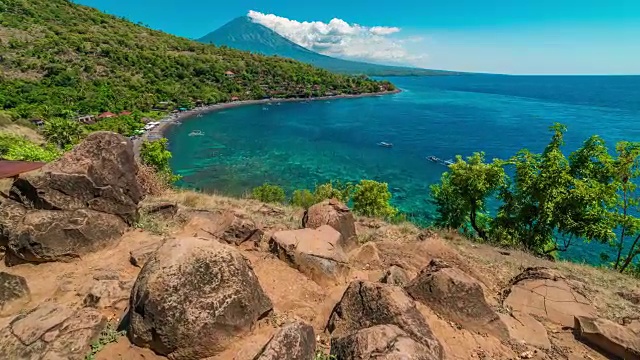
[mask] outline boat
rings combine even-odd
[[[442,163],[445,165],[449,166],[454,164],[455,162],[451,159],[447,160],[446,160]]]
[[[190,135],[187,136],[202,136],[205,134],[200,130],[195,130],[188,134]]]
[[[262,110],[265,111],[270,110],[266,107],[263,107]]]
[[[394,147],[392,143],[383,142],[379,142],[377,145],[381,147],[390,148]]]
[[[277,106],[281,106],[281,102],[279,102],[278,101]]]
[[[430,161],[441,165],[448,166],[452,165],[455,163],[452,159],[446,160],[441,159],[435,156],[432,155],[425,158]]]
[[[175,125],[180,125],[183,123],[179,121],[177,121],[172,123]]]
[[[197,116],[198,118],[202,118],[204,116],[202,114],[198,114]]]

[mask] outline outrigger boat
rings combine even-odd
[[[205,134],[200,130],[195,130],[188,134],[190,135],[187,136],[202,136]]]
[[[428,156],[426,159],[432,162],[440,164],[445,166],[449,166],[454,164],[455,163],[454,161],[450,159],[448,160],[444,160],[432,155],[433,156]]]
[[[380,142],[376,144],[379,145],[377,146],[388,148],[392,148],[394,144],[385,142]]]

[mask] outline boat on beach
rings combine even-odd
[[[376,144],[379,145],[377,146],[388,148],[392,148],[394,144],[385,142],[380,142]]]
[[[204,134],[205,133],[200,130],[195,130],[188,134],[190,135],[187,136],[203,136]]]

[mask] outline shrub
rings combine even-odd
[[[390,201],[392,196],[388,188],[388,184],[371,180],[361,180],[359,184],[355,186],[355,189],[353,193],[353,211],[361,215],[368,216],[388,218],[392,218],[397,213],[397,209],[390,205]]]
[[[316,203],[316,198],[312,192],[307,189],[303,189],[301,190],[295,190],[293,194],[291,204],[295,206],[301,207],[307,209]]]
[[[77,143],[80,139],[83,133],[83,129],[80,124],[74,121],[60,118],[55,118],[46,122],[43,131],[46,139],[50,142],[57,145],[61,148],[64,148]]]
[[[266,183],[262,185],[253,189],[252,192],[252,198],[267,203],[284,203],[286,199],[285,193],[282,187],[272,184]]]
[[[354,187],[350,182],[343,183],[339,181],[332,181],[324,184],[316,185],[314,192],[315,202],[317,203],[321,202],[325,200],[334,198],[339,200],[344,203],[349,202],[353,193]]]
[[[180,176],[173,174],[169,162],[172,156],[171,152],[167,148],[168,140],[164,138],[156,141],[144,141],[141,147],[140,154],[143,164],[147,165],[153,168],[164,182],[170,184],[180,179]]]
[[[48,144],[44,146],[41,146],[30,141],[23,137],[7,134],[0,134],[0,157],[8,160],[31,161],[37,161],[50,162],[59,158],[63,154],[55,146]]]

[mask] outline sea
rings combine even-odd
[[[280,185],[290,194],[294,189],[307,188],[332,180],[358,182],[361,178],[387,182],[393,195],[392,203],[420,224],[429,224],[435,217],[435,209],[430,197],[430,185],[438,182],[446,166],[426,160],[430,155],[446,160],[483,150],[488,159],[510,157],[523,147],[540,153],[551,138],[549,127],[557,121],[569,127],[565,139],[566,154],[577,148],[590,136],[596,134],[604,138],[611,150],[619,140],[640,141],[640,76],[534,76],[468,75],[432,77],[396,77],[388,79],[403,91],[393,95],[318,101],[249,106],[224,110],[184,121],[181,125],[170,127],[166,133],[173,156],[170,166],[182,177],[178,186],[241,197],[253,188],[267,182]],[[591,243],[575,245],[563,257],[579,262],[599,263],[600,253],[610,251],[606,246]],[[203,132],[204,136],[188,136],[194,129]],[[393,148],[377,146],[381,142],[393,143]]]

